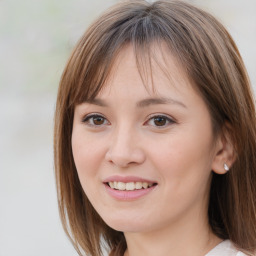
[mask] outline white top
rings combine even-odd
[[[219,244],[215,247],[209,252],[204,256],[245,256],[247,255],[242,252],[238,251],[234,246],[230,240],[225,240]]]

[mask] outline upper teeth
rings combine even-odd
[[[144,188],[145,189],[149,187],[152,187],[153,185],[153,183],[141,182],[129,182],[127,183],[114,181],[112,182],[108,182],[109,186],[114,189],[121,190],[131,190],[140,189]]]

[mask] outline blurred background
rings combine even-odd
[[[117,1],[111,0],[61,0],[22,0],[0,0],[0,162],[0,256],[52,256],[73,256],[77,255],[67,238],[62,229],[58,214],[53,165],[53,120],[55,101],[59,79],[67,59],[75,43],[90,23],[105,9]],[[253,85],[256,89],[256,74],[255,70],[256,58],[256,0],[189,0],[188,1],[211,12],[226,26],[235,40],[246,64]]]

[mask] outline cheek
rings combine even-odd
[[[198,141],[198,137],[184,136],[176,136],[175,139],[170,139],[160,151],[155,151],[154,165],[157,169],[160,176],[163,201],[160,200],[161,206],[170,216],[178,216],[185,212],[187,212],[194,207],[199,206],[195,209],[203,209],[208,199],[208,190],[210,186],[211,169],[210,168],[209,150],[210,148],[209,144],[204,141]],[[163,219],[167,216],[163,213],[160,213]],[[165,205],[168,200],[169,204]],[[175,204],[175,210],[173,207]]]
[[[93,136],[84,136],[84,134],[75,130],[72,135],[72,146],[73,156],[76,167],[80,181],[85,192],[90,185],[92,179],[96,179],[98,174],[97,171],[99,168],[101,161],[100,161],[104,155],[104,149],[102,146],[102,142],[93,138]]]
[[[212,152],[212,139],[210,129],[200,129],[195,127],[194,129],[186,129],[186,131],[180,131],[175,134],[171,134],[165,141],[159,141],[159,146],[155,145],[150,147],[152,150],[151,154],[155,166],[159,171],[162,176],[164,182],[169,182],[175,189],[180,190],[182,186],[195,187],[204,184],[209,177],[211,172]],[[162,150],[156,150],[160,148]]]

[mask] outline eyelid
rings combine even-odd
[[[155,127],[158,129],[163,129],[169,126],[170,125],[177,123],[177,121],[173,118],[168,115],[160,113],[154,113],[147,117],[147,121],[143,124],[147,123],[146,124],[150,122],[154,118],[161,117],[166,119],[168,123],[162,126],[152,125],[151,126]],[[99,113],[91,113],[86,115],[82,118],[82,123],[86,123],[87,125],[95,128],[99,128],[106,124],[102,124],[98,125],[88,123],[90,122],[89,121],[89,120],[94,117],[99,117],[105,119],[103,120],[108,122],[109,125],[109,122],[105,116]]]
[[[173,118],[168,115],[159,113],[155,114],[157,113],[150,115],[147,119],[146,123],[147,123],[154,118],[158,117],[162,117],[166,119],[169,123],[163,126],[151,125],[158,128],[156,129],[163,129],[169,126],[170,125],[177,123],[177,121]]]
[[[105,116],[99,113],[92,113],[85,115],[82,119],[82,123],[85,123],[89,126],[93,127],[98,128],[102,127],[103,123],[102,125],[98,125],[90,124],[89,121],[91,118],[96,117],[100,117],[102,118],[109,123],[109,122]]]

